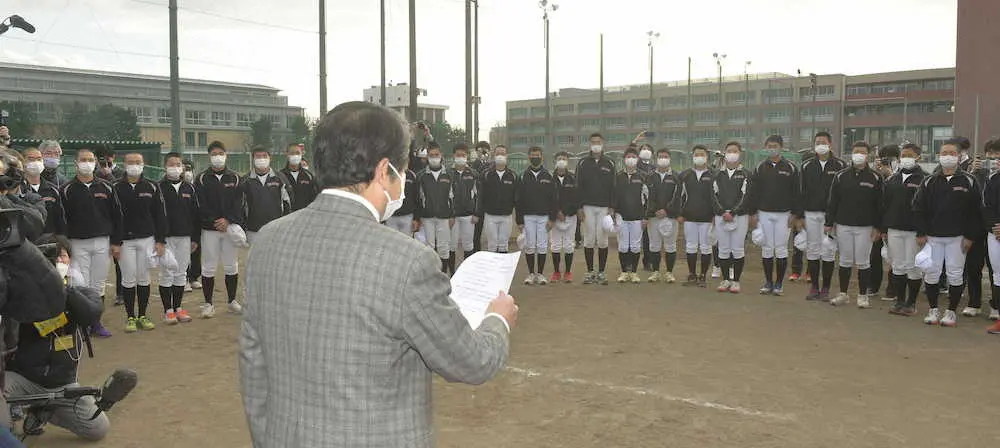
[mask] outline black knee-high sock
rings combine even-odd
[[[202,276],[202,290],[205,303],[209,304],[213,304],[214,282],[214,277],[208,277]]]
[[[705,277],[708,271],[712,265],[712,254],[701,254],[701,265],[700,276]]]
[[[570,272],[571,274],[573,259],[573,253],[569,253],[565,254],[565,273],[569,274]]]
[[[659,272],[661,265],[662,257],[661,253],[657,252],[651,252],[649,256],[649,261],[650,269],[654,272]]]
[[[677,256],[676,252],[667,252],[666,257],[666,268],[668,272],[672,272],[675,266]]]
[[[782,284],[787,270],[788,262],[788,258],[776,258],[776,266],[777,270],[775,279],[777,286]]]
[[[839,285],[841,293],[846,293],[849,291],[849,287],[851,275],[851,267],[839,267]]]
[[[938,299],[940,288],[939,284],[926,284],[926,294],[928,299],[928,303],[930,308],[938,308]]]
[[[124,302],[125,310],[128,318],[132,318],[136,317],[135,311],[136,295],[136,287],[127,288],[123,287],[122,290],[122,294]]]
[[[182,301],[184,293],[184,286],[173,286],[171,288],[173,293],[172,296],[172,307],[175,311],[181,309]]]
[[[150,297],[151,293],[151,287],[148,285],[143,286],[141,285],[136,287],[136,291],[138,302],[138,316],[146,316],[147,311]]]
[[[906,289],[908,285],[905,276],[892,274],[890,270],[890,278],[888,283],[887,290],[890,288],[895,294],[895,306],[903,306],[906,301]]]
[[[730,268],[733,262],[731,256],[724,259],[720,258],[719,261],[719,266],[722,272],[723,281],[727,281],[731,280],[730,273]]]
[[[599,268],[599,272],[605,272],[609,251],[609,248],[598,248]]]
[[[552,255],[554,272],[556,273],[560,273],[561,271],[561,253],[555,253],[555,251]]]
[[[452,274],[455,272],[456,260],[456,252],[452,250],[449,254],[448,265],[448,272]]]
[[[535,272],[535,254],[525,254],[526,264],[528,268],[530,274],[534,274]]]
[[[168,286],[159,286],[158,289],[162,304],[164,309],[164,313],[173,308],[173,289]]]
[[[765,280],[767,285],[773,285],[774,267],[774,258],[763,258],[762,263],[764,268]]]
[[[621,272],[628,272],[629,260],[629,252],[619,252],[619,256],[620,268]]]
[[[811,286],[813,290],[820,290],[820,260],[807,260],[807,271],[811,279]]]
[[[991,285],[991,301],[990,301],[992,309],[998,309],[996,302],[998,300],[1000,300],[1000,286],[995,286]],[[991,278],[992,280],[992,275]]]
[[[898,284],[894,281],[895,277],[890,268],[888,270],[886,284],[886,293],[885,297],[889,297],[896,298],[900,293],[897,289]]]
[[[870,288],[871,282],[871,269],[859,269],[858,274],[859,290],[859,294],[867,294]]]
[[[631,252],[632,266],[631,264],[632,269],[631,273],[637,273],[638,269],[639,264],[640,266],[641,253],[639,252],[633,252],[632,254]]]
[[[745,258],[737,258],[734,262],[733,276],[733,280],[738,282],[741,278],[745,263]]]
[[[825,290],[828,291],[831,287],[833,275],[835,264],[834,262],[822,261],[822,275],[823,279],[822,281],[821,290]]]
[[[440,267],[441,272],[448,274],[448,259],[446,258],[440,258],[441,264],[441,269]]]
[[[949,302],[948,309],[952,311],[956,311],[960,304],[965,285],[961,285],[957,286],[949,286]]]
[[[589,272],[594,272],[594,248],[584,248],[585,258],[588,273]]]
[[[907,279],[908,287],[906,303],[906,306],[911,307],[915,307],[916,303],[920,290],[920,288],[923,283],[924,282],[920,279],[913,280]]]
[[[475,252],[476,251],[465,251],[463,255],[463,261],[467,259],[472,256]]]
[[[689,276],[697,276],[697,267],[698,253],[693,254],[689,253],[685,255],[687,255],[687,263],[689,272]]]
[[[713,266],[718,267],[721,269],[721,261],[719,257],[719,252],[718,245],[714,245],[713,247],[712,245],[712,258]]]
[[[546,262],[546,255],[548,255],[543,253],[541,254],[537,254],[537,273],[540,274],[544,274],[544,269]]]
[[[228,297],[227,298],[229,303],[236,301],[236,297],[238,282],[238,273],[233,275],[225,275],[225,283]]]

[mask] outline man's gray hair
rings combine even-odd
[[[61,153],[61,146],[58,141],[54,140],[45,140],[39,145],[38,149],[41,151],[45,151],[49,149],[58,149]]]

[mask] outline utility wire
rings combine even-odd
[[[182,6],[178,6],[178,10],[219,18],[241,23],[270,28],[279,29],[292,32],[311,34],[318,34],[318,32],[313,30],[299,28],[279,25],[273,23],[256,21],[228,15],[215,12]],[[141,4],[165,8],[169,5],[148,0],[130,0],[131,2]]]

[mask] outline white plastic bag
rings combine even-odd
[[[164,250],[164,255],[159,257],[156,253],[155,247],[152,247],[147,255],[148,259],[147,260],[149,268],[157,268],[171,270],[176,270],[178,267],[178,263],[175,255],[169,248]]]
[[[244,230],[240,225],[236,224],[230,224],[227,228],[227,233],[229,237],[233,243],[236,247],[245,248],[249,247],[247,236]]]
[[[730,232],[736,231],[738,228],[738,223],[736,219],[732,220],[734,221],[722,221],[722,223],[721,227],[723,231]]]
[[[664,218],[659,221],[657,226],[658,230],[662,236],[666,237],[672,233],[676,224],[675,220],[668,218]]]
[[[612,233],[616,232],[616,228],[615,217],[610,215],[606,215],[603,219],[601,224],[604,231],[608,233]]]
[[[888,247],[887,245],[883,245],[880,252],[881,257],[887,262],[891,263]]]
[[[801,251],[806,251],[808,242],[807,235],[805,231],[801,231],[794,236],[793,243],[795,248]]]
[[[751,233],[751,241],[754,245],[761,246],[764,241],[764,237],[763,230],[759,227],[754,229]]]
[[[916,255],[914,265],[917,268],[926,273],[933,268],[933,264],[931,244],[927,243]]]
[[[822,246],[823,250],[828,253],[836,253],[838,249],[838,245],[836,239],[831,235],[825,235],[823,239]]]
[[[556,221],[555,226],[558,230],[563,231],[567,231],[571,229],[571,223],[568,219],[566,220],[560,221]]]

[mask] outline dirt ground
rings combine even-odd
[[[958,328],[926,327],[917,316],[906,318],[887,315],[887,302],[876,302],[871,310],[804,302],[805,286],[786,283],[786,297],[762,297],[755,292],[762,278],[757,259],[751,257],[742,295],[718,294],[712,290],[659,284],[594,286],[573,285],[521,286],[520,275],[511,291],[521,306],[508,369],[483,387],[436,383],[435,412],[439,447],[521,447],[971,447],[1000,442],[1000,420],[994,410],[1000,399],[1000,336],[985,335],[986,318],[959,318]],[[128,366],[139,371],[140,387],[111,413],[112,431],[98,446],[113,448],[204,447],[250,447],[238,390],[237,357],[238,318],[221,311],[217,318],[127,335],[121,332],[121,308],[110,308],[104,317],[115,336],[95,343],[96,358],[83,361],[81,381],[98,384],[115,367]],[[37,447],[72,447],[89,445],[52,426],[45,435],[28,443]],[[199,290],[184,297],[192,310],[200,300]],[[584,271],[582,249],[577,255],[576,274]],[[608,272],[617,275],[617,262],[612,256]],[[687,267],[681,260],[674,272],[683,273]]]

